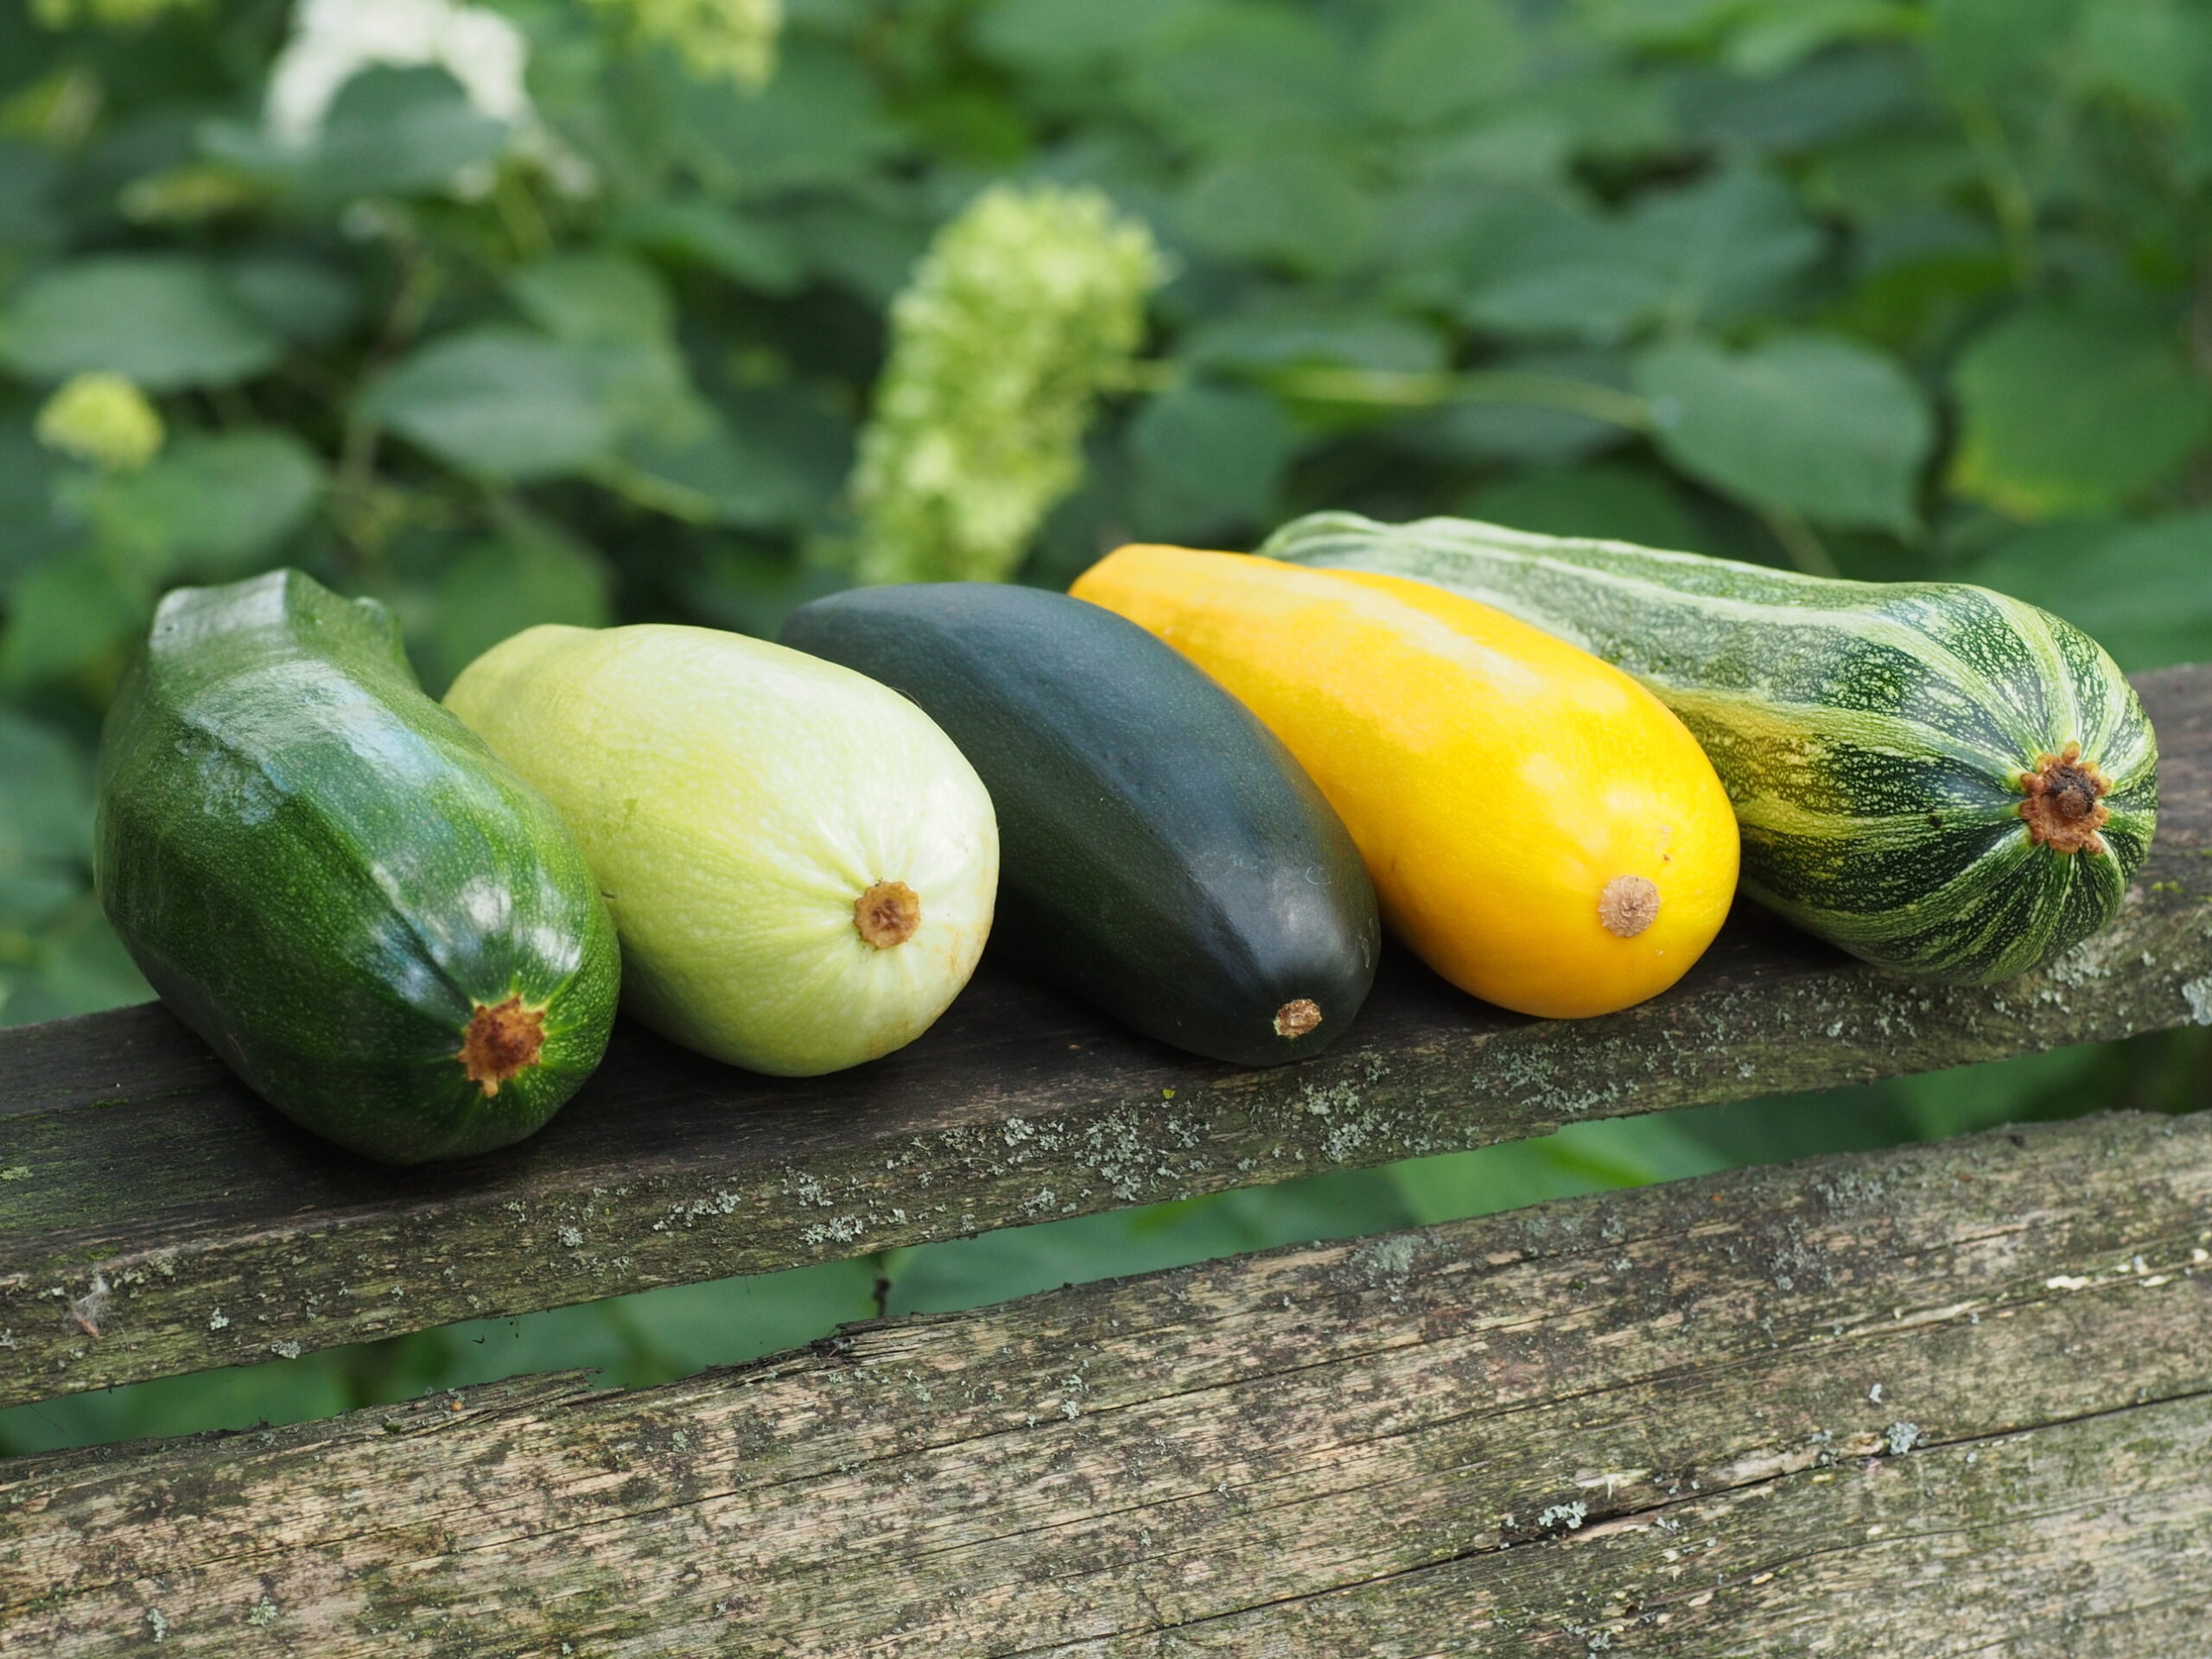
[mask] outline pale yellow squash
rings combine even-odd
[[[1554,1017],[1592,1015],[1636,1004],[1673,984],[1708,945],[1727,913],[1738,874],[1738,825],[1713,768],[1681,721],[1625,673],[1496,610],[1421,582],[1389,576],[1300,568],[1246,556],[1136,545],[1117,550],[1079,579],[1071,591],[1139,623],[1183,652],[1246,704],[1293,752],[1344,819],[1371,870],[1387,925],[1453,984],[1509,1009]]]
[[[941,730],[910,701],[851,671],[767,642],[702,628],[646,625],[597,631],[546,625],[510,639],[469,665],[446,696],[447,705],[552,802],[576,834],[613,915],[622,949],[625,1007],[664,1035],[715,1057],[766,1072],[805,1076],[849,1066],[896,1049],[925,1031],[968,981],[986,941],[995,896],[999,842],[991,803],[976,772]]]

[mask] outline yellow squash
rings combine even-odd
[[[1071,591],[1141,624],[1185,654],[1255,711],[1298,758],[1348,826],[1372,873],[1388,924],[1432,967],[1459,987],[1511,1010],[1557,1018],[1597,1014],[1630,1006],[1672,985],[1707,947],[1726,917],[1738,876],[1738,826],[1712,766],[1681,722],[1635,680],[1597,658],[1488,607],[1418,582],[1384,575],[1299,568],[1252,556],[1133,545],[1115,552],[1080,578]]]

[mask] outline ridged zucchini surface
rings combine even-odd
[[[1414,576],[1493,606],[1611,661],[1648,684],[1697,735],[1729,793],[1743,830],[1743,887],[1774,912],[1869,961],[1955,983],[1993,983],[2047,962],[2110,920],[2152,838],[2158,797],[2156,740],[2139,699],[2109,656],[2081,629],[2022,601],[1963,583],[1860,583],[1615,543],[1556,538],[1450,518],[1389,525],[1347,513],[1319,513],[1285,525],[1260,551],[1302,564]]]
[[[550,805],[417,687],[388,611],[372,600],[345,601],[295,570],[167,595],[111,705],[99,751],[95,838],[97,888],[108,919],[162,999],[260,1094],[301,1125],[362,1154],[398,1165],[464,1156],[519,1140],[548,1120],[601,1060],[613,1018],[620,965],[613,926],[578,846]]]

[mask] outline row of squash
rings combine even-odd
[[[2043,963],[2109,920],[2149,844],[2156,807],[2156,745],[2139,702],[2106,653],[2063,620],[1980,588],[1828,581],[1618,543],[1562,541],[1444,518],[1397,526],[1325,513],[1287,525],[1254,556],[1140,545],[1112,553],[1062,595],[982,583],[845,592],[800,608],[776,645],[697,627],[533,628],[492,649],[435,704],[418,689],[386,611],[290,572],[168,594],[118,692],[102,741],[95,872],[105,911],[156,990],[258,1093],[308,1129],[391,1163],[470,1156],[537,1130],[599,1065],[618,1004],[674,1041],[760,1072],[813,1075],[875,1058],[918,1037],[959,994],[990,937],[1007,955],[1156,1039],[1241,1065],[1304,1058],[1344,1035],[1373,980],[1383,925],[1453,985],[1520,1013],[1570,1018],[1625,1008],[1671,986],[1713,939],[1737,891],[1881,966],[1961,983],[1992,982]]]

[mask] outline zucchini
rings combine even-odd
[[[1121,547],[1078,577],[1071,591],[1141,626],[1184,655],[1247,707],[1290,750],[1342,818],[1371,874],[1385,925],[1453,986],[1513,1011],[1560,1019],[1606,1014],[1646,1000],[1676,982],[1717,934],[1728,912],[1738,877],[1738,827],[1713,769],[1684,725],[1631,677],[1531,626],[1422,582],[1360,573],[1304,569],[1243,555],[1153,545]]]
[[[644,1024],[709,1056],[774,1075],[814,1076],[876,1058],[920,1036],[967,983],[991,929],[999,852],[992,803],[955,745],[913,704],[860,674],[763,640],[701,627],[648,625],[597,630],[549,625],[524,631],[476,658],[448,690],[447,705],[562,809],[598,876],[623,947],[626,1006]]]
[[[1321,513],[1284,526],[1261,552],[1305,565],[1415,576],[1508,612],[1625,669],[1665,701],[1700,739],[1729,793],[1742,826],[1745,890],[1779,915],[1874,963],[1955,983],[1992,984],[2047,963],[2111,920],[2152,842],[2157,804],[2157,746],[2141,703],[2111,658],[2081,630],[2031,605],[1971,585],[1838,581],[1617,543],[1559,539],[1446,518],[1390,527],[1347,513]]]
[[[357,1153],[397,1165],[461,1157],[518,1141],[543,1125],[598,1065],[611,1031],[620,975],[615,936],[578,847],[551,807],[416,686],[390,613],[372,600],[344,601],[295,570],[167,594],[108,711],[99,752],[95,829],[95,886],[108,920],[162,1000],[257,1092],[296,1123]]]
[[[783,626],[782,642],[867,673],[918,702],[969,758],[992,795],[1003,842],[996,943],[1032,970],[1060,983],[1147,1035],[1208,1057],[1244,1065],[1269,1065],[1315,1054],[1341,1036],[1368,992],[1379,954],[1379,925],[1373,888],[1348,831],[1294,760],[1259,721],[1190,663],[1140,628],[1090,603],[1039,590],[976,582],[877,588],[839,594],[799,607]]]

